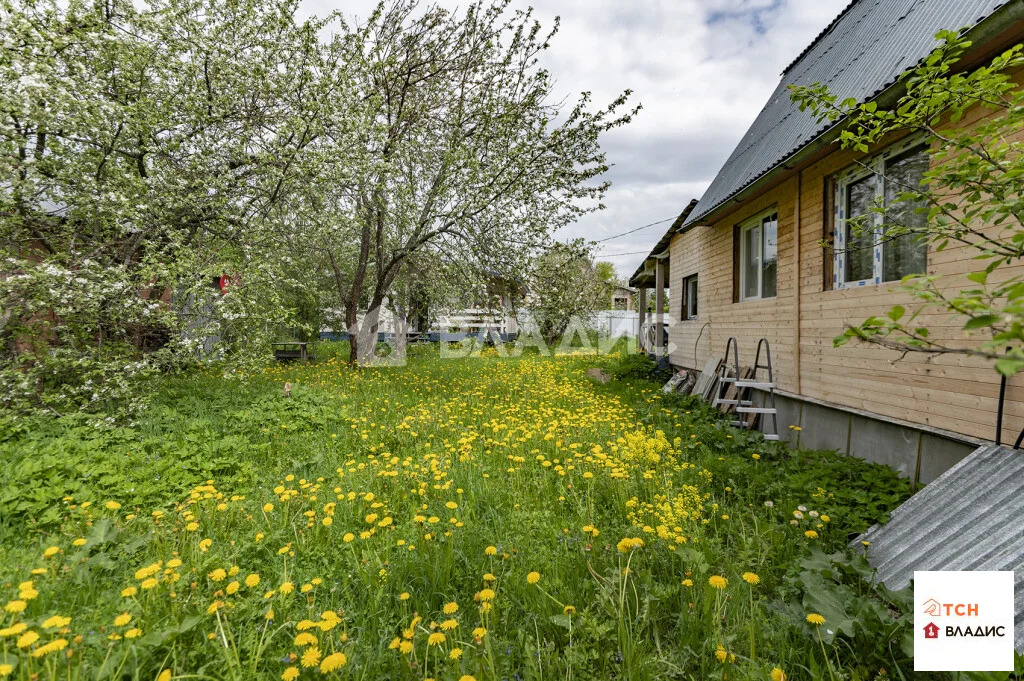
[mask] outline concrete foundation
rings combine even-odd
[[[780,440],[794,447],[824,450],[833,450],[892,467],[915,484],[928,484],[968,455],[983,443],[979,440],[925,426],[921,426],[794,395],[776,394]],[[763,431],[770,422],[762,418],[758,425]],[[764,396],[754,395],[754,401],[759,404]]]

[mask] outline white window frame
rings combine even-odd
[[[689,290],[689,286],[693,283],[695,290],[694,303],[697,304],[699,295],[699,273],[694,273],[683,278],[683,297],[682,304],[686,311],[686,315],[683,317],[683,321],[698,319],[699,305],[696,305],[698,308],[698,313],[693,313],[690,303]]]
[[[872,175],[876,177],[875,192],[876,201],[884,201],[885,191],[885,164],[888,159],[917,147],[924,147],[927,152],[927,137],[923,135],[913,135],[890,146],[837,175],[835,181],[834,222],[833,289],[854,288],[875,284],[890,283],[882,281],[883,271],[883,232],[884,216],[876,211],[872,216],[874,231],[873,235],[872,278],[849,282],[845,280],[846,228],[846,211],[847,189],[849,185]]]
[[[778,211],[777,206],[773,206],[745,220],[739,226],[739,238],[740,242],[739,253],[739,302],[758,300],[770,300],[777,297],[778,277],[778,264],[776,268],[776,295],[765,297],[763,293],[763,281],[764,265],[763,261],[764,241],[764,233],[762,232],[758,245],[759,251],[757,273],[758,271],[757,296],[745,296],[746,284],[746,272],[745,233],[756,227],[761,227],[764,218],[776,214],[776,239],[778,239]]]

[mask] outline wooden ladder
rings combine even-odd
[[[730,424],[745,429],[751,429],[759,416],[771,417],[772,430],[763,432],[765,440],[779,441],[774,377],[769,344],[766,338],[759,339],[753,370],[753,376],[747,377],[742,376],[738,355],[738,344],[735,337],[730,337],[727,342],[725,357],[719,370],[718,385],[713,406],[717,408],[721,405],[734,406],[737,414],[751,414],[750,418],[739,417]],[[745,399],[751,389],[766,391],[766,395],[760,406],[755,406],[752,399]],[[759,379],[757,373],[762,370],[767,371],[767,381]],[[733,369],[729,368],[729,355],[731,349],[733,360]],[[730,385],[736,389],[731,397],[728,392]],[[764,349],[765,363],[761,363],[762,346]]]

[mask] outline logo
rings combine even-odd
[[[914,671],[1013,671],[1014,611],[1014,580],[1012,571],[917,571],[914,579],[915,607],[915,628]]]

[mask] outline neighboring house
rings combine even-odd
[[[826,84],[835,95],[888,105],[900,94],[897,78],[937,46],[933,35],[943,29],[967,27],[974,47],[964,58],[965,69],[1024,39],[1024,2],[988,0],[854,0],[784,71],[781,82],[699,202],[687,207],[629,281],[639,289],[637,306],[642,316],[649,287],[661,302],[666,286],[671,292],[668,353],[674,366],[701,369],[710,357],[724,353],[728,337],[738,338],[741,365],[752,365],[759,338],[770,340],[777,389],[781,436],[805,447],[835,449],[890,464],[916,481],[928,483],[995,434],[1000,378],[989,364],[957,356],[907,356],[858,342],[834,349],[832,340],[849,325],[886,312],[894,303],[914,307],[911,297],[894,289],[901,276],[923,270],[949,278],[958,291],[963,279],[954,277],[977,268],[968,249],[951,247],[941,252],[903,240],[844,254],[844,217],[866,211],[866,197],[893,193],[883,176],[914,182],[927,167],[926,139],[911,137],[890,140],[864,155],[840,149],[836,141],[841,125],[820,124],[790,101],[789,85]],[[1014,378],[1007,388],[1003,438],[1012,442],[1024,424],[1024,383]],[[951,342],[963,342],[957,325],[944,314],[931,314],[922,321]]]
[[[611,310],[617,310],[630,311],[634,310],[634,297],[637,290],[629,286],[615,285],[611,293]]]

